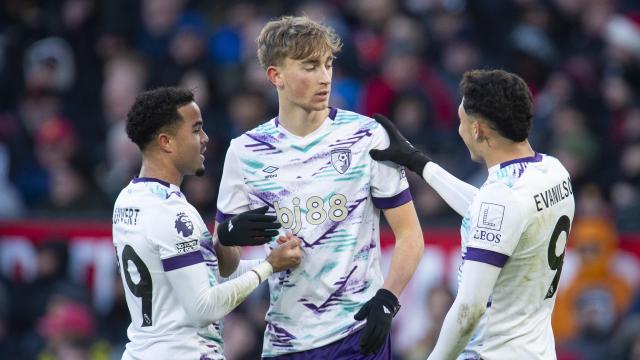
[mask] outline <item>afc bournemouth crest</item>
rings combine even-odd
[[[184,238],[191,236],[193,233],[194,228],[193,224],[189,218],[184,212],[181,212],[176,215],[176,219],[174,223],[175,228],[178,234],[181,234]]]
[[[338,173],[343,174],[347,171],[350,165],[351,161],[351,150],[347,149],[335,149],[331,151],[331,163]]]

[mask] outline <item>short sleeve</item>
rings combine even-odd
[[[470,230],[466,247],[465,260],[478,261],[501,267],[505,264],[516,248],[528,222],[524,206],[512,190],[499,183],[495,183],[481,188],[470,210]]]
[[[406,178],[405,169],[401,166],[389,161],[379,162],[371,159],[371,193],[373,204],[380,209],[388,209],[400,206],[412,200],[408,182]],[[371,149],[386,149],[389,145],[389,138],[383,127],[376,123],[372,130],[373,138],[371,145]]]
[[[158,206],[157,210],[151,219],[152,223],[149,227],[150,238],[158,250],[164,271],[170,271],[203,262],[204,260],[200,247],[200,237],[203,232],[200,228],[203,223],[199,216],[192,211],[189,207],[182,203],[177,201],[172,201]]]
[[[233,139],[227,151],[224,164],[222,177],[218,194],[216,218],[216,221],[220,223],[232,216],[250,209],[250,201],[242,173],[241,164],[237,152],[236,140]]]

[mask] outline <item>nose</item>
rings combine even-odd
[[[207,144],[209,142],[209,138],[207,134],[204,130],[202,130],[203,134],[203,137],[201,139],[202,144]]]
[[[327,85],[331,83],[331,70],[326,68],[327,67],[321,67],[320,74],[320,78],[319,80],[320,84],[325,85]]]

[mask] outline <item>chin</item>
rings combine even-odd
[[[310,110],[315,111],[322,111],[328,108],[328,103],[317,103],[313,104],[310,104],[309,106]]]
[[[199,177],[204,175],[205,174],[205,170],[204,166],[201,167],[195,170],[194,175]]]
[[[482,158],[472,153],[470,153],[470,156],[471,160],[477,163],[482,163],[485,161]]]

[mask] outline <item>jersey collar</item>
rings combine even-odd
[[[337,108],[331,107],[329,107],[330,111],[328,117],[330,119],[334,121],[337,113]],[[276,127],[279,127],[279,116],[278,116],[274,119],[274,123]]]
[[[512,159],[499,164],[497,164],[489,168],[488,171],[489,174],[493,174],[499,170],[514,164],[518,164],[525,165],[532,162],[538,162],[542,161],[542,154],[535,152],[534,156]]]
[[[500,164],[500,168],[503,168],[512,164],[518,163],[535,162],[540,162],[542,159],[542,155],[539,153],[535,152],[534,156],[519,158],[514,159],[504,162]]]
[[[174,191],[180,191],[179,187],[173,184],[171,184],[167,182],[156,178],[146,177],[135,177],[132,179],[132,183],[136,184],[141,183],[157,183]]]

